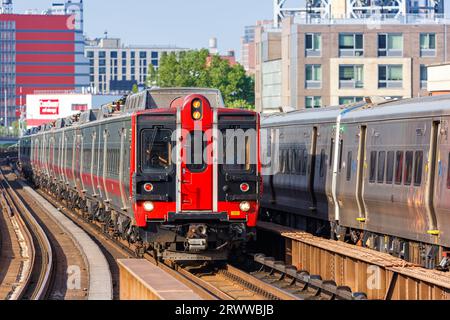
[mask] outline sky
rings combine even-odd
[[[240,39],[244,32],[244,26],[254,24],[258,20],[271,19],[273,0],[85,0],[85,34],[90,38],[102,37],[107,30],[109,37],[117,37],[122,39],[125,44],[138,45],[175,45],[188,48],[203,48],[208,46],[208,40],[212,37],[217,37],[220,52],[225,52],[230,49],[234,49],[239,57],[240,49]],[[27,9],[37,9],[41,10],[49,8],[52,2],[64,2],[56,0],[13,0],[14,13],[23,13]]]

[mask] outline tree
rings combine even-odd
[[[132,92],[134,93],[138,93],[139,92],[139,88],[138,88],[137,84],[134,84],[132,88]]]
[[[231,66],[227,60],[222,59],[218,56],[213,56],[208,64],[207,62],[209,54],[208,50],[198,50],[178,53],[163,54],[160,60],[160,64],[158,70],[150,64],[147,79],[147,86],[172,87],[199,87],[216,88],[220,90],[228,107],[238,107],[254,109],[254,80],[246,74],[244,68],[240,65]]]

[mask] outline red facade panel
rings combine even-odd
[[[16,40],[20,41],[27,40],[36,40],[57,41],[74,41],[74,33],[70,32],[62,32],[64,33],[58,32],[26,32],[20,31],[20,32],[16,34]]]
[[[17,58],[17,62],[40,62],[38,63],[45,62],[69,62],[74,63],[75,59],[74,55],[47,55],[39,54],[41,55],[35,54],[18,54],[16,60]],[[48,68],[51,68],[50,64]]]
[[[70,52],[74,52],[74,45],[73,43],[69,44],[49,43],[17,43],[16,46],[16,50],[19,54],[22,52],[63,52],[67,53]]]
[[[30,84],[43,85],[47,84],[70,85],[74,85],[74,77],[56,76],[18,76],[20,75],[16,76],[17,82],[17,86],[20,86],[20,84]],[[41,86],[36,89],[43,90]],[[65,90],[68,90],[72,88],[70,88],[65,88]],[[52,89],[54,88],[49,88],[50,89],[54,90]]]
[[[70,65],[66,66],[52,66],[50,69],[49,66],[43,65],[20,65],[16,66],[16,73],[20,74],[21,73],[53,73],[57,74],[64,73],[72,73],[72,75],[75,71],[75,67]]]

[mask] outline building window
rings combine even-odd
[[[322,100],[320,96],[308,96],[306,97],[305,98],[305,108],[309,109],[310,108],[320,108],[322,105]]]
[[[94,52],[92,51],[87,51],[87,58],[94,58]]]
[[[99,58],[102,59],[106,58],[106,52],[104,51],[99,51]]]
[[[399,57],[403,56],[403,34],[378,34],[378,56],[381,57],[387,56],[388,57]]]
[[[90,74],[94,74],[95,72],[95,71],[94,67],[90,67]]]
[[[420,68],[420,85],[421,89],[427,89],[428,73],[428,69],[425,65],[421,65]]]
[[[363,88],[364,84],[363,65],[339,65],[339,84],[341,89],[348,88]]]
[[[126,59],[127,57],[127,52],[126,51],[122,51],[122,59]]]
[[[99,66],[106,66],[106,60],[104,59],[100,59],[99,62]]]
[[[434,33],[424,33],[420,34],[420,52],[422,57],[432,57],[436,56],[436,34]]]
[[[306,34],[305,35],[305,44],[306,56],[309,57],[314,57],[321,56],[321,34],[319,33],[308,33]]]
[[[147,52],[143,51],[139,52],[139,55],[140,59],[146,59],[147,57]]]
[[[127,71],[126,73],[126,67],[123,67],[122,70],[122,74],[125,75],[126,75]]]
[[[159,61],[157,60],[152,60],[151,64],[155,67],[158,67],[159,63]]]
[[[322,70],[321,65],[306,65],[306,72],[305,70],[306,76],[306,82],[305,87],[309,89],[317,89],[321,88],[322,76]]]
[[[135,53],[133,50],[131,53],[131,59],[135,59]]]
[[[104,67],[100,67],[99,70],[99,74],[106,74],[106,68]]]
[[[151,51],[151,58],[154,59],[158,59],[159,57],[159,53],[157,51],[153,51],[152,53]]]
[[[363,97],[355,96],[346,96],[342,97],[339,97],[339,105],[347,105],[352,104],[363,101]]]
[[[364,53],[363,34],[339,34],[339,54],[341,57],[352,56],[363,56]]]
[[[378,70],[378,88],[403,88],[403,65],[379,65]]]
[[[111,51],[110,53],[110,57],[114,59],[115,59],[119,56],[118,55],[117,51]]]

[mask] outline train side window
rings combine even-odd
[[[343,155],[343,140],[340,140],[339,155],[339,171],[340,173],[342,169]]]
[[[384,151],[380,151],[378,155],[378,164],[377,179],[377,183],[381,183],[380,184],[384,183],[385,174],[386,156],[386,152]]]
[[[301,174],[302,176],[306,176],[307,172],[308,162],[308,152],[305,148],[303,151],[302,171]]]
[[[346,176],[348,182],[349,181],[351,180],[352,166],[352,151],[349,151],[347,156],[347,160],[346,167],[347,172]]]
[[[410,185],[412,181],[413,163],[414,156],[414,152],[412,151],[408,151],[406,152],[405,161],[405,179],[404,184],[406,185]]]
[[[389,151],[387,154],[386,176],[386,183],[388,184],[392,184],[394,175],[394,165],[395,155],[394,151]]]
[[[326,154],[324,149],[322,149],[321,152],[320,156],[319,171],[319,175],[320,177],[324,177],[325,161]]]
[[[332,137],[331,142],[330,151],[329,156],[330,154],[329,161],[329,166],[331,169],[333,162],[334,146],[334,140]]]
[[[395,182],[398,186],[399,185],[402,183],[403,173],[403,164],[404,152],[402,151],[397,151],[396,155],[396,159],[395,178]]]
[[[415,186],[420,186],[422,181],[423,163],[423,151],[416,151],[415,156],[414,183]]]
[[[375,183],[376,179],[377,158],[377,151],[372,151],[370,155],[370,170],[369,183]]]

